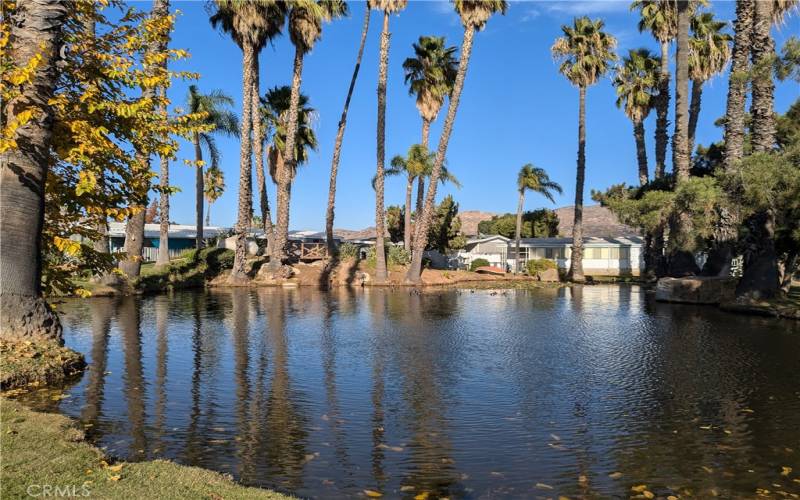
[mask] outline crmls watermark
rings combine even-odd
[[[92,493],[87,483],[80,485],[60,485],[38,484],[32,484],[27,487],[26,492],[30,497],[39,498],[45,498],[52,497],[59,498],[82,497],[87,497]]]

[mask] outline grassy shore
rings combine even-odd
[[[2,398],[0,402],[0,419],[2,423],[0,442],[3,454],[2,467],[2,490],[0,494],[3,498],[26,498],[30,496],[84,496],[88,498],[163,499],[203,498],[210,499],[260,499],[283,500],[291,497],[264,489],[243,487],[222,474],[194,467],[189,467],[162,460],[134,463],[113,463],[98,449],[85,442],[81,431],[72,420],[62,415],[34,412],[14,401]],[[45,494],[44,488],[49,488],[50,495]]]
[[[789,292],[785,297],[781,297],[770,300],[737,301],[728,303],[724,303],[719,306],[724,310],[730,312],[777,317],[800,320],[800,285],[791,287]]]

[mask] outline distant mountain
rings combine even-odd
[[[461,221],[461,229],[464,234],[468,236],[474,236],[478,234],[478,224],[483,221],[491,219],[496,214],[488,212],[476,211],[461,211],[458,215]]]

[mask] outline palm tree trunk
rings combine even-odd
[[[734,42],[731,70],[728,89],[724,139],[725,149],[725,168],[729,170],[744,156],[745,111],[749,73],[749,61],[753,23],[754,6],[755,0],[737,0]]]
[[[409,251],[411,250],[411,240],[412,236],[411,225],[411,220],[413,185],[414,179],[410,174],[407,179],[404,221],[404,248]]]
[[[647,184],[648,180],[648,168],[646,147],[645,140],[645,132],[643,120],[638,120],[634,122],[634,134],[636,146],[638,169],[638,174],[640,186]]]
[[[775,138],[774,99],[774,84],[771,71],[771,62],[774,57],[774,42],[771,33],[773,2],[755,1],[754,16],[752,33],[751,54],[753,69],[751,113],[752,119],[752,144],[754,152],[768,153],[773,150]],[[771,298],[778,292],[780,283],[777,256],[774,243],[775,221],[775,212],[770,209],[755,214],[744,223],[750,230],[746,245],[743,276],[737,288],[737,295],[758,298]]]
[[[423,209],[425,190],[425,176],[421,174],[418,178],[416,205],[416,219],[419,219]],[[422,135],[422,145],[428,152],[429,144],[429,135],[431,122],[423,118]],[[412,237],[412,245],[413,243],[413,235]]]
[[[339,121],[332,160],[329,187],[328,202],[326,214],[326,242],[329,257],[335,254],[335,245],[333,232],[335,213],[335,205],[336,185],[341,151],[345,129],[348,110],[360,68],[369,26],[371,10],[369,4],[365,2],[365,12],[360,41],[356,62],[341,117]]]
[[[669,92],[670,75],[669,72],[669,41],[661,41],[661,63],[659,77],[659,93],[656,102],[656,110],[657,116],[656,120],[655,141],[655,169],[654,176],[658,179],[664,176],[666,165],[666,151],[668,140],[668,114],[670,97]]]
[[[160,189],[159,212],[160,221],[159,242],[159,246],[156,263],[156,266],[162,267],[168,265],[170,260],[169,257],[169,200],[170,196],[169,191],[169,158],[159,155],[160,166],[159,183]],[[162,98],[166,99],[166,89],[162,87],[159,90]],[[166,117],[166,107],[162,106],[160,112]]]
[[[387,277],[386,260],[384,245],[384,234],[385,230],[384,217],[384,173],[385,151],[385,121],[386,93],[390,34],[389,30],[389,13],[385,10],[381,35],[378,88],[377,147],[377,167],[375,192],[376,196],[376,282],[381,283],[385,282]]]
[[[296,47],[293,69],[293,74],[287,125],[286,141],[284,155],[284,161],[279,163],[277,170],[278,185],[277,196],[277,217],[274,243],[271,249],[270,268],[277,269],[287,258],[287,251],[289,224],[290,191],[293,173],[296,166],[295,152],[298,121],[298,112],[303,64],[303,51]]]
[[[576,175],[576,186],[573,231],[573,241],[568,275],[571,281],[581,283],[585,281],[583,270],[583,229],[582,225],[583,207],[583,196],[585,177],[585,113],[586,87],[581,86],[579,93],[579,112],[578,151]]]
[[[700,80],[692,80],[691,97],[689,108],[688,131],[687,149],[690,160],[694,149],[697,124],[701,107],[702,92],[703,82]]]
[[[264,143],[260,105],[260,82],[258,57],[254,57],[253,81],[253,88],[251,96],[251,109],[253,129],[253,144],[256,167],[257,186],[259,193],[259,201],[262,224],[262,229],[267,239],[267,252],[269,255],[270,243],[274,238],[274,232],[269,205],[264,166],[264,154],[263,147]]]
[[[139,212],[129,217],[126,227],[126,234],[123,249],[126,256],[119,266],[122,272],[130,278],[136,278],[140,275],[142,256],[142,251],[144,244],[145,215],[147,204],[147,192],[143,192],[142,197],[143,204],[134,208],[140,208]],[[163,19],[169,15],[169,0],[155,0],[150,15],[154,19]],[[142,175],[149,174],[150,170],[150,154],[137,150],[136,157]],[[151,46],[146,49],[149,54],[158,54],[166,51],[167,40],[154,40]],[[155,97],[155,88],[146,86],[142,91],[142,98],[151,99]]]
[[[438,184],[446,154],[467,72],[474,38],[475,30],[474,26],[465,27],[458,70],[451,95],[447,115],[441,135],[426,195],[425,203],[421,212],[417,217],[418,221],[415,228],[414,247],[411,264],[406,276],[406,282],[415,284],[421,281],[422,260],[427,241],[429,226],[435,206],[436,189]]]
[[[515,265],[514,274],[518,274],[520,270],[520,260],[519,256],[520,252],[520,243],[522,224],[522,214],[524,203],[524,189],[519,189],[519,197],[516,217],[515,240]]]
[[[206,213],[206,220],[205,222],[206,226],[210,226],[210,216],[212,204],[210,201],[208,204],[208,207]]]
[[[41,240],[44,221],[44,195],[52,131],[53,113],[48,101],[53,95],[57,79],[56,64],[60,48],[60,32],[69,7],[66,3],[18,0],[11,24],[11,59],[20,65],[25,65],[41,51],[44,56],[28,83],[23,84],[20,95],[4,104],[3,114],[5,124],[13,120],[18,111],[29,110],[34,112],[33,118],[25,125],[17,129],[14,138],[18,146],[0,154],[0,224],[2,228],[0,270],[0,338],[55,341],[63,345],[62,330],[58,317],[41,296],[42,247]]]
[[[252,60],[256,56],[254,48],[251,44],[244,44],[242,48],[243,56],[242,68],[243,72],[243,94],[242,117],[240,128],[240,172],[237,221],[235,227],[236,244],[233,267],[228,281],[235,284],[246,280],[247,236],[249,230],[252,210],[251,161],[251,130],[252,126],[251,95],[253,87]]]
[[[689,125],[688,121],[689,75],[688,66],[690,10],[688,0],[677,1],[678,17],[676,62],[676,73],[675,128],[673,138],[673,169],[677,184],[685,182],[689,179],[689,158],[688,143]],[[694,247],[691,236],[691,221],[687,213],[679,213],[673,217],[670,226],[668,275],[678,277],[696,274],[698,270],[692,251]]]
[[[196,184],[196,236],[195,247],[198,252],[202,249],[204,237],[203,232],[203,219],[204,197],[204,169],[200,163],[203,160],[199,134],[195,132],[193,138],[195,152]]]

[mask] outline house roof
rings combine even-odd
[[[643,245],[643,239],[638,236],[621,236],[617,237],[587,237],[583,238],[584,247],[630,246],[638,247]],[[561,247],[565,246],[572,247],[573,238],[524,238],[520,240],[520,246],[531,247]]]
[[[466,244],[470,245],[473,244],[477,244],[486,242],[494,240],[501,240],[505,242],[510,242],[512,240],[501,235],[492,235],[488,236],[484,236],[479,238],[474,238],[467,240]]]
[[[196,238],[196,225],[190,225],[170,224],[169,229],[169,237],[183,239],[192,239]],[[126,222],[110,222],[108,234],[111,237],[125,237]],[[214,226],[204,226],[203,231],[203,237],[208,238],[215,237],[228,232],[229,228]],[[160,224],[145,224],[144,235],[147,238],[156,238],[160,236]]]

